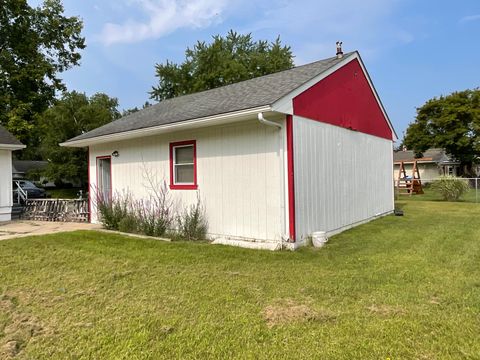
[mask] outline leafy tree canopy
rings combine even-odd
[[[242,35],[230,30],[225,38],[219,35],[213,36],[213,42],[207,43],[198,41],[193,49],[187,48],[185,53],[186,57],[183,63],[179,64],[168,61],[164,64],[156,64],[156,75],[159,79],[158,85],[150,92],[151,98],[159,101],[182,95],[218,87],[291,68],[293,64],[293,57],[290,46],[282,46],[279,36],[272,44],[265,40],[253,41],[251,34]]]
[[[65,87],[58,75],[69,68],[79,64],[80,57],[79,50],[85,47],[84,40],[81,36],[82,22],[76,17],[67,17],[63,15],[64,10],[60,0],[45,0],[41,6],[31,7],[26,0],[0,0],[0,123],[4,125],[23,142],[31,147],[28,151],[32,152],[37,144],[37,133],[35,129],[35,116],[48,108],[54,100],[56,91],[64,91]]]
[[[137,107],[132,108],[128,109],[124,109],[122,112],[122,117],[125,116],[132,114],[141,110],[147,108],[153,105],[148,101],[146,101],[143,105],[141,109],[140,109]]]
[[[447,153],[451,155],[469,168],[474,160],[480,156],[480,89],[474,89],[457,92],[429,100],[421,107],[417,109],[417,115],[415,121],[409,125],[403,143],[406,147],[415,151],[418,157],[427,149],[433,147],[445,148]]]
[[[80,179],[83,185],[87,183],[87,150],[83,148],[71,148],[59,147],[58,144],[108,123],[120,117],[117,98],[109,98],[106,94],[100,93],[88,97],[84,94],[73,91],[64,93],[61,99],[53,106],[44,112],[38,119],[41,143],[39,150],[42,158],[50,162],[43,174],[50,180],[58,182]]]

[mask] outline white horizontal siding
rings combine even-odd
[[[279,130],[261,125],[256,121],[249,121],[245,123],[212,127],[196,130],[160,135],[138,139],[94,146],[90,148],[90,182],[92,187],[96,188],[96,156],[109,155],[116,150],[120,153],[119,157],[112,157],[112,184],[114,192],[130,192],[137,198],[148,198],[148,182],[145,178],[145,170],[153,172],[160,181],[166,181],[169,185],[169,142],[188,140],[196,140],[198,192],[206,208],[209,224],[209,234],[265,240],[279,240],[284,233],[283,174],[283,139]],[[197,190],[169,190],[178,209],[196,202]],[[92,220],[96,221],[95,209],[92,209]]]
[[[442,174],[441,168],[437,164],[433,163],[424,164],[420,163],[417,165],[419,172],[420,178],[428,182],[441,176]],[[404,164],[407,176],[413,176],[413,164]],[[394,180],[397,181],[398,179],[400,165],[396,164],[394,167]]]
[[[296,234],[298,239],[305,238],[315,231],[337,232],[378,215],[387,213],[393,210],[392,141],[316,121],[295,116],[293,121],[296,219]]]
[[[6,221],[10,220],[11,216],[12,196],[12,167],[11,150],[0,150],[0,221]]]

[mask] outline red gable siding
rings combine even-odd
[[[392,140],[392,132],[363,71],[357,59],[355,59],[333,73],[293,99],[294,116],[296,115],[342,127]]]

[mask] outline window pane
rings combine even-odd
[[[179,147],[175,148],[175,163],[178,164],[183,164],[187,163],[188,164],[192,164],[194,161],[193,150],[193,146],[188,146],[184,147]]]
[[[192,165],[176,165],[175,168],[175,183],[188,183],[193,184],[194,182],[194,166]]]

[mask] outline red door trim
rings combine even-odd
[[[91,185],[90,176],[90,149],[91,148],[87,147],[87,188],[88,200],[87,198],[88,204],[88,221],[90,224],[91,220],[91,192],[90,183]]]
[[[294,171],[293,134],[293,119],[292,115],[287,115],[286,120],[287,151],[287,157],[288,199],[289,221],[289,233],[290,239],[294,242],[296,241],[295,222],[295,204]]]

